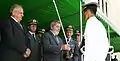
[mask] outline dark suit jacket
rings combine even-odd
[[[27,45],[28,41],[27,42],[28,39],[26,35],[26,32],[23,26],[23,30],[20,26],[20,25],[11,18],[9,20],[3,21],[2,22],[0,25],[1,25],[1,43],[0,48],[1,52],[0,53],[0,61],[23,61],[24,59],[23,54],[28,46],[28,43]]]
[[[81,49],[85,44],[85,38],[83,37],[80,47]]]
[[[34,39],[32,35],[29,33],[28,34],[28,35],[31,47],[30,46],[31,52],[32,52],[30,57],[29,57],[27,61],[39,61],[40,60],[40,56],[39,45],[39,41],[37,40],[39,40],[37,36],[36,35],[36,39]]]
[[[42,43],[43,41],[43,61],[60,61],[61,57],[60,59],[61,55],[60,57],[61,53],[61,48],[62,42],[61,38],[57,36],[59,41],[59,43],[57,43],[56,39],[52,32],[50,31],[48,32],[46,32],[43,36]]]
[[[82,41],[80,45],[81,46],[78,46],[79,57],[78,61],[81,61],[82,57],[81,59],[81,55],[84,53],[81,52],[81,48],[85,45],[85,41],[84,37],[83,37]]]

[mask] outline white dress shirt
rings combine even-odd
[[[34,33],[30,31],[28,32],[33,36],[34,35],[35,40],[36,38],[35,33]]]
[[[22,28],[23,30],[23,28],[20,22],[17,21],[19,20],[17,20],[13,17],[12,16],[10,17],[16,21],[14,22],[17,22],[20,26]]]

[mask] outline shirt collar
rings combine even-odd
[[[69,39],[69,42],[72,38],[71,37],[66,39]]]
[[[94,18],[96,17],[94,16],[90,17],[87,21],[89,21],[93,19]]]
[[[29,32],[32,36],[32,34],[36,34],[30,31]]]
[[[56,36],[54,32],[51,30],[50,31],[54,34],[52,35]]]
[[[10,17],[13,19],[18,23],[18,19],[17,21],[13,16]]]

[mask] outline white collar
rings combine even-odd
[[[91,16],[87,21],[87,22],[93,20],[91,19],[97,18],[95,16]]]
[[[82,45],[81,44],[81,42],[78,42],[78,46]]]
[[[72,37],[68,38],[70,40],[73,38],[70,38]]]
[[[32,35],[33,33],[34,35],[36,34],[30,31],[28,32]]]
[[[50,30],[53,34],[55,37],[55,33],[51,30]]]
[[[81,44],[81,42],[78,42],[78,44]]]
[[[70,39],[67,41],[69,43],[72,38],[71,37],[66,39]]]
[[[12,15],[11,18],[15,20],[15,22],[19,23],[18,20],[16,20]]]

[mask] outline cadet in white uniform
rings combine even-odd
[[[104,26],[103,25],[95,16],[97,9],[97,5],[93,3],[89,4],[88,4],[84,6],[84,14],[85,18],[87,21],[85,29],[84,38],[85,36],[85,48],[84,61],[105,61],[105,57],[106,58],[109,47],[109,41],[108,43],[107,33]]]

